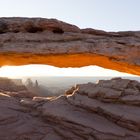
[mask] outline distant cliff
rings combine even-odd
[[[4,78],[0,77],[0,90],[8,91],[12,92],[13,91],[17,91],[26,90],[26,88],[23,84],[21,79],[12,79]]]

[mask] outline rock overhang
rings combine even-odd
[[[0,18],[0,66],[9,65],[16,65],[39,64],[46,64],[55,66],[60,67],[79,67],[91,65],[97,65],[102,67],[116,70],[137,75],[140,75],[140,31],[115,32],[107,32],[99,30],[91,29],[81,29],[74,25],[69,24],[55,19],[33,18]]]

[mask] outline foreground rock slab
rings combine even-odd
[[[106,68],[113,69],[133,74],[140,75],[140,31],[114,32],[108,32],[92,29],[81,29],[74,25],[69,24],[55,19],[31,18],[0,18],[0,65],[14,65],[37,64],[44,64],[53,65],[59,67],[79,67],[91,65],[97,65]]]
[[[65,139],[74,140],[140,140],[140,99],[139,101],[140,93],[140,83],[136,81],[125,79],[115,78],[111,80],[100,80],[97,84],[91,83],[77,85],[68,90],[63,96],[49,98],[45,97],[32,97],[24,95],[25,96],[12,96],[12,94],[7,94],[6,92],[0,93],[0,139],[3,140],[67,140]]]

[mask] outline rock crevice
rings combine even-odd
[[[16,140],[16,139],[20,140],[25,139],[36,140],[40,139],[41,140],[67,140],[65,139],[74,140],[107,140],[111,139],[116,140],[140,140],[140,100],[139,98],[140,94],[140,83],[136,81],[126,79],[116,78],[114,79],[105,81],[105,80],[100,81],[96,84],[92,83],[82,84],[78,85],[67,91],[65,95],[53,98],[42,97],[26,96],[26,94],[15,97],[8,92],[0,93],[0,106],[1,110],[0,115],[0,139],[5,140]]]

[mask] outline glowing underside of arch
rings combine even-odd
[[[8,65],[12,65],[16,66],[23,65],[30,65],[28,66],[24,66],[17,68],[18,67],[3,67],[0,71],[0,75],[6,76],[6,74],[9,76],[14,75],[12,76],[25,75],[36,75],[65,76],[119,76],[126,75],[130,76],[129,74],[130,74],[140,75],[140,67],[120,62],[116,62],[104,56],[100,56],[95,54],[77,54],[49,55],[45,55],[25,54],[10,54],[4,55],[6,54],[0,54],[0,64],[1,66]],[[50,66],[33,66],[28,64],[39,64],[52,65]],[[84,67],[80,70],[78,70],[79,67]],[[62,68],[62,69],[55,68],[57,67]],[[10,68],[11,68],[11,72],[10,73]],[[55,66],[55,67],[51,67],[51,66]],[[87,67],[84,66],[89,66]],[[99,68],[102,67],[104,68]],[[68,68],[70,69],[65,69]],[[72,69],[75,68],[77,69]],[[107,69],[102,69],[105,68]],[[111,70],[106,70],[109,69]],[[112,71],[115,70],[117,71]],[[119,73],[122,72],[124,73]],[[130,73],[128,74],[125,73]]]

